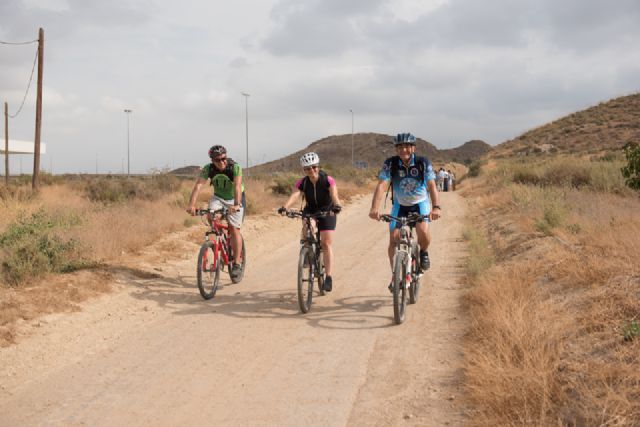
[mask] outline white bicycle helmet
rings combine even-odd
[[[303,155],[300,159],[300,163],[302,167],[308,167],[310,166],[319,164],[319,157],[315,152],[311,152]]]

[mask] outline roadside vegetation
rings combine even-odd
[[[640,199],[638,193],[627,186],[620,170],[627,164],[622,153],[618,152],[585,159],[573,157],[494,161],[480,167],[477,178],[467,180],[464,192],[470,198],[475,215],[464,236],[470,243],[469,279],[472,285],[466,301],[472,320],[466,340],[465,367],[469,403],[473,410],[471,423],[478,425],[640,425],[640,262]]]
[[[15,323],[20,320],[30,320],[43,314],[61,311],[77,310],[81,301],[109,290],[107,284],[113,280],[113,272],[146,247],[169,233],[188,229],[200,221],[187,215],[185,211],[195,178],[182,178],[160,171],[143,178],[139,177],[126,178],[115,176],[91,177],[87,176],[59,177],[44,176],[40,193],[34,194],[30,188],[30,177],[23,176],[13,180],[9,187],[0,186],[0,347],[16,341]],[[271,214],[286,200],[300,174],[290,173],[245,177],[248,216]],[[326,170],[337,179],[341,198],[345,203],[358,194],[371,192],[374,171],[327,165]],[[208,188],[200,193],[199,204],[205,207],[211,193]]]

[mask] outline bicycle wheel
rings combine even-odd
[[[420,284],[420,275],[421,271],[419,269],[419,249],[416,243],[412,244],[411,267],[411,282],[409,288],[409,304],[415,304],[418,300],[419,296]]]
[[[311,248],[307,247],[302,247],[300,251],[298,267],[298,274],[297,287],[299,307],[302,313],[306,313],[310,310],[312,302],[315,271],[315,255]]]
[[[241,253],[242,257],[242,261],[240,264],[240,269],[237,275],[235,276],[231,275],[231,272],[229,272],[232,283],[238,283],[242,281],[244,274],[246,263],[246,251],[244,239],[243,237],[242,242],[242,248]],[[230,253],[232,252],[230,249]]]
[[[218,288],[220,276],[221,262],[216,262],[216,255],[214,251],[214,244],[211,242],[205,242],[201,247],[198,257],[197,276],[197,283],[201,296],[206,300],[213,298]]]
[[[319,251],[318,264],[318,268],[316,276],[317,276],[318,288],[319,293],[320,297],[325,295],[324,286],[325,273],[324,258],[322,251]]]
[[[408,254],[404,252],[396,253],[394,264],[393,277],[393,293],[394,315],[395,324],[401,324],[405,319],[405,313],[407,302],[407,288],[406,284],[407,279],[406,276],[408,264],[408,259],[407,261]]]

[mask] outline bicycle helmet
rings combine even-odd
[[[308,167],[310,166],[319,164],[319,157],[315,152],[311,152],[303,155],[300,159],[300,163],[302,167]]]
[[[227,152],[225,147],[220,145],[214,145],[209,149],[208,154],[210,158],[218,157],[219,156],[226,153]]]
[[[416,144],[416,137],[410,133],[399,133],[394,139],[394,145],[405,144],[410,144],[415,146]]]

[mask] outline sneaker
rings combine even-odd
[[[241,268],[240,264],[234,263],[231,269],[230,275],[234,277],[234,278],[239,276],[241,269]]]
[[[332,290],[332,277],[330,276],[326,276],[324,282],[323,290],[327,292],[331,292]]]
[[[429,258],[428,253],[427,251],[420,251],[420,266],[423,271],[427,271],[430,267],[430,262]]]

